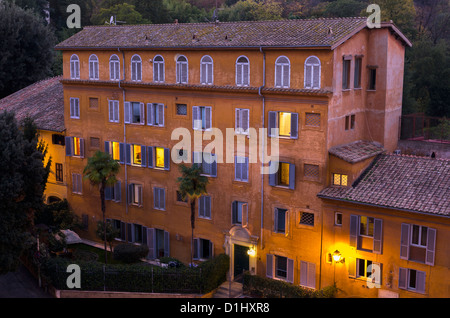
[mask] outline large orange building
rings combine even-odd
[[[96,222],[101,220],[99,193],[81,175],[88,158],[97,150],[108,151],[121,165],[117,184],[107,191],[107,216],[120,231],[120,240],[149,245],[151,259],[169,255],[188,263],[190,257],[190,207],[177,193],[178,160],[201,158],[203,171],[209,178],[208,194],[198,200],[194,243],[196,263],[221,252],[230,255],[231,277],[247,269],[256,274],[283,280],[310,288],[321,288],[332,283],[323,265],[327,257],[325,203],[316,195],[327,186],[348,188],[377,154],[396,150],[402,101],[403,72],[405,47],[412,45],[392,23],[382,23],[380,28],[368,29],[365,17],[309,20],[87,27],[56,47],[63,52],[64,70],[63,80],[65,108],[67,176],[69,180],[68,199],[72,207],[84,220],[86,238],[95,239]],[[275,174],[261,174],[262,162],[253,160],[251,143],[256,140],[268,150],[276,140],[279,144],[279,159],[273,162],[279,168]],[[215,135],[214,141],[225,150],[222,157],[219,148],[207,147],[215,127],[223,133],[223,140]],[[344,149],[357,149],[357,158],[343,160],[336,155]],[[204,136],[203,147],[195,148],[194,141],[201,132]],[[178,131],[188,132],[187,143],[182,147]],[[231,139],[235,146],[227,148]]]

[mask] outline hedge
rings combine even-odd
[[[206,293],[218,287],[226,278],[226,274],[229,267],[229,256],[222,254],[215,258],[205,262],[198,266],[193,268],[187,267],[173,267],[163,268],[146,264],[135,264],[125,265],[113,264],[105,266],[97,262],[92,262],[76,261],[76,264],[80,266],[81,272],[81,290],[137,292],[172,293]],[[43,267],[43,272],[53,286],[57,289],[68,289],[66,281],[71,273],[66,273],[67,265],[74,263],[73,260],[61,258],[49,258]]]
[[[337,290],[336,286],[328,286],[320,290],[314,290],[295,285],[282,281],[254,275],[250,275],[247,271],[244,275],[243,288],[244,294],[260,298],[333,298],[336,296]]]

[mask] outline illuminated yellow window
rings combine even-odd
[[[155,156],[156,160],[155,166],[160,168],[164,168],[164,148],[160,147],[156,147],[155,150]]]
[[[133,145],[133,164],[137,165],[141,165],[142,164],[141,151],[141,146],[139,145]]]
[[[347,175],[339,174],[333,174],[333,185],[338,185],[347,186],[348,182],[348,177]]]
[[[73,137],[73,155],[76,156],[81,156],[81,139],[76,137]]]
[[[285,112],[279,112],[279,135],[282,136],[290,136],[291,130],[291,113]]]
[[[120,159],[120,143],[118,142],[111,142],[111,154],[113,159],[119,161]]]
[[[291,164],[287,163],[280,162],[279,171],[279,185],[282,185],[289,186],[289,169],[290,165]]]

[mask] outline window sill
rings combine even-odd
[[[367,92],[376,92],[376,89],[366,89]]]
[[[350,88],[346,88],[344,89],[343,87],[342,92],[348,92],[352,90]]]

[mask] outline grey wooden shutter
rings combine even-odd
[[[275,66],[275,87],[281,87],[282,85],[282,65],[281,65],[277,63]]]
[[[301,261],[300,264],[300,285],[303,286],[308,286],[308,263],[304,261]]]
[[[73,137],[65,137],[65,146],[66,156],[72,156],[73,154],[73,150],[72,152],[73,146]]]
[[[294,282],[294,260],[288,258],[287,261],[287,282],[292,283]]]
[[[132,228],[132,224],[131,223],[127,223],[127,238],[128,242],[133,242]]]
[[[210,107],[205,107],[205,118],[206,116],[205,124],[205,129],[207,129],[207,130],[212,128],[212,108]]]
[[[304,82],[304,87],[307,88],[311,88],[312,86],[311,76],[312,72],[312,65],[306,64],[304,70],[304,77],[305,75]]]
[[[276,181],[277,173],[275,172],[270,174],[269,175],[269,185],[272,186],[276,186]],[[273,162],[274,166],[275,165],[279,163],[278,162]],[[269,162],[269,166],[273,163],[271,162]]]
[[[232,211],[231,216],[232,224],[238,223],[238,203],[237,201],[233,201],[232,204]]]
[[[242,114],[241,118],[242,124],[241,126],[243,134],[244,133],[249,133],[249,109],[242,109]]]
[[[276,232],[278,232],[278,226],[279,212],[278,208],[275,208],[274,211],[274,227],[273,231]]]
[[[236,85],[239,86],[243,85],[242,76],[243,78],[243,65],[241,64],[236,64]]]
[[[155,105],[151,103],[147,103],[147,125],[154,125],[155,121],[154,116],[153,105]]]
[[[241,212],[242,227],[247,227],[248,223],[248,205],[249,204],[246,203],[242,204],[241,209],[242,209]]]
[[[241,128],[240,115],[241,109],[236,108],[235,111],[235,133],[241,133],[242,129],[241,131],[242,126]]]
[[[199,259],[199,239],[193,239],[194,254],[193,257],[194,260]]]
[[[407,289],[407,281],[408,269],[400,267],[399,270],[398,287],[399,288],[403,289]]]
[[[266,276],[270,278],[273,278],[274,270],[274,255],[270,254],[266,254]]]
[[[140,123],[141,125],[145,125],[145,105],[144,103],[140,103]]]
[[[105,141],[104,143],[105,149],[105,153],[109,153],[108,154],[110,153],[109,149],[110,147],[109,148],[110,144],[110,143],[109,141]]]
[[[164,127],[165,124],[164,119],[164,108],[165,108],[164,104],[159,104],[157,105],[158,109],[158,126],[163,127]]]
[[[272,131],[273,129],[278,128],[277,125],[277,118],[278,112],[273,111],[269,111],[268,116],[269,114],[268,121],[268,136],[271,137],[276,137],[279,135],[274,131]]]
[[[164,255],[165,257],[169,257],[170,255],[170,237],[169,232],[165,231],[164,232]]]
[[[131,144],[127,144],[125,145],[126,159],[126,163],[127,165],[131,165]]]
[[[416,271],[416,291],[420,293],[425,293],[425,281],[426,273],[422,271]]]
[[[159,188],[156,188],[156,186],[153,190],[154,207],[155,209],[159,209],[160,205],[160,199],[159,192]]]
[[[160,209],[166,210],[165,209],[165,190],[164,188],[160,188],[159,191],[159,205]]]
[[[188,64],[187,62],[183,62],[182,64],[181,62],[181,83],[188,83]]]
[[[125,102],[124,105],[124,122],[126,123],[130,123],[131,121],[131,103],[129,102]]]
[[[283,80],[282,87],[289,87],[290,85],[290,66],[288,65],[283,65]]]
[[[201,62],[201,84],[206,84],[207,82],[207,64],[203,62],[202,64]]]
[[[133,195],[133,191],[134,189],[133,184],[128,184],[127,189],[127,203],[130,204],[132,203]]]
[[[244,157],[244,161],[241,165],[241,171],[242,181],[248,181],[249,175],[248,177],[249,165],[249,159],[248,157]]]
[[[315,264],[313,263],[308,263],[308,284],[307,286],[311,288],[315,288],[315,279],[316,275],[315,268]]]
[[[400,254],[400,258],[408,260],[409,256],[409,244],[410,228],[410,224],[402,223],[401,226],[401,239]]]
[[[205,209],[204,207],[205,213],[205,217],[210,218],[211,218],[211,197],[209,196],[205,196]]]
[[[124,241],[126,240],[126,223],[121,221],[120,222],[120,239]]]
[[[436,229],[430,228],[428,228],[427,239],[426,253],[425,262],[428,265],[434,265],[435,253],[435,247],[436,233]]]
[[[291,164],[293,163],[289,164],[289,189],[295,189],[295,164]]]
[[[348,257],[348,273],[349,277],[351,277],[355,278],[356,276],[356,259],[353,257]]]
[[[235,180],[241,180],[242,178],[242,166],[240,162],[238,162],[238,158],[239,157],[235,156]]]
[[[211,176],[213,177],[217,177],[217,156],[215,154],[211,154],[211,156],[213,159],[214,160],[211,165]]]
[[[125,162],[125,144],[123,143],[119,143],[119,150],[120,154],[119,155],[120,157],[119,162],[122,164],[126,163]]]
[[[208,64],[207,65],[207,72],[208,76],[207,81],[208,84],[213,84],[213,65],[214,64],[210,63]]]
[[[156,243],[154,238],[155,234],[155,229],[153,228],[147,228],[147,244],[149,251],[147,257],[147,259],[154,259],[155,257],[155,243]]]
[[[147,155],[148,159],[148,163],[147,163],[149,168],[153,168],[154,166],[153,162],[154,154],[154,147],[150,146],[147,149],[148,157]]]
[[[356,215],[351,215],[350,218],[350,241],[349,245],[356,248],[358,239],[357,240],[358,232],[358,216]]]
[[[192,111],[193,129],[196,130],[201,129],[201,122],[199,110],[199,106],[193,106]]]
[[[142,167],[146,167],[147,166],[146,161],[147,156],[146,153],[146,146],[142,146],[141,144],[140,148],[141,146],[141,165]]]
[[[291,125],[290,138],[293,139],[297,139],[298,137],[298,113],[291,113]]]
[[[170,170],[170,149],[168,148],[164,148],[164,169],[166,170]]]
[[[249,86],[250,77],[249,64],[245,64],[244,63],[242,72],[243,74],[243,83],[241,83],[245,86]]]
[[[106,186],[105,189],[104,196],[105,194],[105,200],[111,200],[111,188],[110,186]]]
[[[320,87],[320,65],[317,65],[313,66],[313,75],[312,88],[317,89],[321,88]]]
[[[374,219],[374,227],[373,246],[373,253],[381,254],[382,252],[382,225],[383,223],[381,219]]]
[[[201,196],[198,201],[199,205],[198,203],[198,211],[199,217],[203,217],[205,213],[205,209],[204,208],[205,204],[205,200],[204,198],[206,197],[202,196]]]
[[[209,241],[209,258],[213,258],[214,256],[214,246],[213,242]]]
[[[79,138],[80,142],[80,157],[83,158],[84,158],[85,154],[85,142],[83,138]]]
[[[114,186],[114,199],[116,202],[120,202],[121,200],[121,181],[117,181],[115,185]]]

